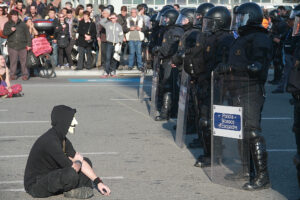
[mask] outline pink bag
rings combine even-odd
[[[32,41],[32,51],[37,58],[38,56],[43,54],[50,53],[52,52],[52,48],[50,44],[46,38],[42,37],[37,37],[39,38],[34,38]]]

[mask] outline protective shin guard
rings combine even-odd
[[[160,121],[167,120],[169,119],[170,109],[171,111],[172,99],[172,94],[169,92],[168,92],[164,94],[163,100],[163,104],[161,110],[160,115],[155,118],[155,121]]]
[[[203,133],[203,147],[204,155],[201,155],[196,162],[194,166],[197,167],[202,167],[200,168],[209,167],[211,166],[211,133],[210,129],[206,129]]]
[[[243,186],[243,189],[248,190],[256,190],[265,189],[270,187],[270,183],[268,171],[267,166],[267,154],[265,141],[263,137],[258,135],[257,136],[251,139],[250,140],[250,150],[253,160],[255,168],[255,177]]]

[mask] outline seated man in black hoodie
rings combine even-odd
[[[27,162],[24,179],[24,186],[27,193],[34,197],[40,198],[47,197],[64,193],[65,197],[82,199],[93,197],[93,186],[102,194],[107,196],[110,194],[110,190],[95,173],[92,168],[92,163],[88,158],[84,158],[77,152],[74,149],[71,142],[65,137],[68,132],[72,134],[75,130],[75,126],[78,124],[75,117],[76,110],[63,105],[59,105],[54,107],[51,114],[52,126],[48,131],[37,139],[30,152]]]

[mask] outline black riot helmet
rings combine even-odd
[[[239,28],[247,25],[252,26],[257,26],[261,27],[262,26],[263,16],[263,12],[261,8],[258,4],[252,2],[248,2],[240,5],[237,10],[237,14],[236,19],[237,28]]]
[[[195,17],[195,9],[193,8],[186,8],[182,10],[176,21],[176,24],[180,26],[191,25],[193,25]]]
[[[144,13],[147,14],[148,14],[149,9],[147,5],[148,4],[142,3],[144,4],[140,4],[144,7]]]
[[[109,5],[105,8],[109,9],[111,14],[114,13],[114,6],[113,5]]]
[[[215,7],[210,9],[206,14],[203,19],[202,33],[203,32],[215,32],[219,30],[230,30],[231,22],[231,16],[230,12],[226,7],[222,6],[217,6]]]
[[[211,3],[203,3],[199,5],[196,10],[195,14],[196,16],[195,15],[195,20],[194,24],[196,25],[198,24],[202,24],[202,20],[205,15],[211,8],[216,7]]]
[[[170,9],[174,9],[173,6],[169,5],[165,5],[158,13],[156,19],[157,22],[160,22],[162,14],[167,10]]]
[[[295,19],[296,15],[298,15],[300,12],[300,4],[296,6],[295,6],[291,13],[289,18],[291,19]]]
[[[269,16],[271,20],[272,23],[280,21],[280,15],[278,10],[276,9],[274,10],[273,10],[269,12]]]
[[[158,22],[156,20],[157,14],[155,14],[151,16],[150,19],[150,20],[152,27],[153,28],[158,26]]]
[[[159,25],[162,26],[167,26],[174,25],[179,15],[179,12],[177,10],[173,9],[168,9],[170,10],[166,10],[162,15],[161,20]]]

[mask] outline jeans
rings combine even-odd
[[[129,41],[129,53],[130,51],[129,59],[129,63],[128,67],[131,68],[133,67],[135,59],[135,53],[137,57],[137,62],[138,68],[142,68],[143,67],[142,58],[142,51],[141,47],[142,43],[141,41]]]
[[[115,71],[116,70],[117,62],[113,57],[114,51],[115,46],[111,43],[107,42],[106,47],[106,52],[105,69],[106,73],[109,74]]]
[[[54,66],[57,66],[58,62],[58,47],[56,42],[55,44],[52,40],[51,44],[52,46],[53,51],[52,49],[51,61]]]
[[[78,50],[79,56],[77,65],[77,69],[81,70],[82,68],[83,70],[83,67],[85,59],[85,53],[87,56],[86,61],[87,65],[84,67],[87,69],[91,69],[92,67],[92,47],[80,47],[79,45]]]

